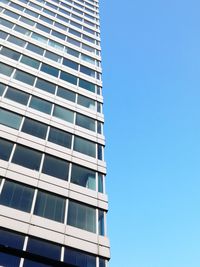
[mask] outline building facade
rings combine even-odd
[[[104,159],[104,152],[105,140],[103,131],[104,118],[102,110],[103,99],[102,95],[99,8],[98,0],[0,0],[0,7],[0,266],[13,267],[61,266],[92,267],[107,267],[110,254],[109,241],[107,237],[106,216],[108,208],[108,201],[105,188],[106,165]]]

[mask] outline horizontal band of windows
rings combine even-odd
[[[2,181],[3,185],[0,195],[0,205],[2,205],[25,212],[30,213],[33,209],[33,214],[41,217],[62,223],[66,221],[68,225],[75,227],[94,233],[104,236],[105,234],[104,229],[105,219],[104,221],[105,213],[103,210],[69,199],[68,200],[68,208],[66,212],[66,204],[67,198],[62,197],[56,194],[41,190],[35,190],[35,188],[7,179]],[[33,202],[34,195],[36,196],[36,200]]]
[[[105,192],[104,187],[104,182],[103,184],[104,177],[103,175],[85,167],[78,165],[48,154],[39,151],[19,144],[15,145],[13,142],[0,138],[0,159],[6,161],[10,161],[10,162],[32,170],[34,170],[54,177],[63,180],[68,181],[77,185],[93,190],[97,191],[101,193]],[[68,175],[71,174],[71,177]]]
[[[23,267],[28,263],[30,267],[37,267],[37,262],[42,262],[48,264],[55,266],[56,262],[52,262],[51,258],[58,261],[61,259],[61,250],[63,246],[46,240],[26,235],[3,228],[0,228],[0,233],[1,237],[0,244],[0,253],[6,253],[7,256],[1,254],[0,261],[0,265],[6,266],[13,261],[13,256],[9,256],[10,254],[20,258],[21,257],[25,258],[25,263],[26,263]],[[60,261],[58,266],[69,267],[75,266],[78,267],[106,267],[106,259],[101,257],[97,257],[97,262],[100,262],[96,266],[96,255],[92,254],[69,247],[64,246],[64,261],[62,266]],[[25,250],[23,250],[25,240],[26,236],[28,239],[27,244]],[[71,266],[69,265],[66,266],[66,264],[72,264]],[[13,263],[12,267],[15,267],[14,263]],[[18,263],[17,267],[20,265]],[[32,259],[32,261],[29,260]]]

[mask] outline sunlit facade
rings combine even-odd
[[[99,15],[99,5],[97,0],[1,0],[0,5],[0,266],[13,267],[61,266],[82,267],[107,267],[110,256],[109,241],[107,237],[106,216],[108,208],[108,203],[105,186],[106,165],[104,159],[104,152],[105,140],[103,132],[104,117],[102,107],[103,103],[102,90]]]

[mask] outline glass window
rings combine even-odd
[[[44,139],[46,138],[46,135],[48,126],[44,124],[28,118],[25,118],[22,129],[22,132],[24,132],[31,135]]]
[[[62,57],[56,54],[49,51],[46,51],[45,56],[47,58],[59,63],[61,63],[62,59]]]
[[[27,9],[24,10],[25,13],[30,15],[31,16],[36,17],[34,18],[38,18],[39,15],[37,15],[39,14],[31,10]]]
[[[80,47],[80,42],[76,40],[69,37],[67,38],[67,42],[69,42],[69,43],[74,45]]]
[[[7,76],[11,76],[13,71],[13,68],[9,66],[2,63],[0,63],[0,74],[6,75]]]
[[[10,18],[18,19],[19,17],[19,15],[9,10],[5,10],[3,13],[6,15],[12,17]]]
[[[38,262],[26,259],[24,259],[23,267],[52,267],[52,265],[48,265],[43,263],[38,263],[40,262],[36,261]]]
[[[64,65],[75,70],[78,70],[78,63],[75,62],[66,58],[65,57],[63,61],[63,65]]]
[[[55,13],[45,8],[44,7],[43,12],[49,15],[54,17],[55,15]],[[43,16],[40,16],[40,19],[48,23],[50,23],[48,21],[50,20],[51,22],[51,20]]]
[[[74,119],[74,112],[71,111],[65,108],[63,108],[59,106],[55,105],[53,113],[53,117],[54,116],[61,119],[71,123],[73,123]]]
[[[42,112],[49,114],[51,114],[52,104],[49,102],[36,97],[32,96],[29,106],[30,107]]]
[[[102,134],[102,123],[98,121],[97,122],[97,132],[100,134]]]
[[[95,65],[95,59],[91,58],[91,57],[84,54],[81,54],[81,59],[85,61],[94,65]]]
[[[77,136],[75,136],[74,141],[74,150],[81,153],[85,154],[92,157],[96,157],[96,144],[93,142]]]
[[[31,26],[34,26],[35,24],[35,22],[31,20],[24,17],[22,17],[21,16],[20,21]]]
[[[64,180],[68,180],[69,163],[66,161],[49,155],[45,155],[42,172],[48,175],[56,177]]]
[[[55,22],[54,25],[55,26],[65,31],[67,30],[67,27],[62,24],[61,24],[57,22]]]
[[[84,187],[94,190],[96,189],[96,176],[95,172],[87,168],[79,166],[80,165],[73,164],[72,167],[71,178],[71,182]]]
[[[27,42],[14,36],[9,36],[8,41],[18,46],[23,47],[25,46],[26,43]]]
[[[2,124],[15,129],[19,129],[21,122],[22,118],[23,117],[12,112],[0,108],[0,124]]]
[[[81,127],[85,128],[92,131],[95,131],[95,120],[91,118],[85,116],[77,113],[76,118],[76,125],[77,125]]]
[[[44,32],[49,33],[50,33],[51,29],[45,26],[38,23],[37,22],[36,28]]]
[[[51,127],[50,130],[48,140],[49,141],[62,146],[69,148],[71,148],[71,145],[72,135],[68,133],[61,130],[57,129],[53,127]]]
[[[99,235],[105,236],[103,235],[105,235],[104,222],[104,211],[102,210],[98,210],[98,231]]]
[[[27,245],[27,247],[26,251],[30,252],[31,253],[49,258],[56,260],[60,260],[61,248],[61,247],[55,244],[42,240],[34,238],[29,237]]]
[[[96,257],[94,256],[81,251],[79,251],[75,249],[67,247],[68,248],[65,248],[64,258],[64,262],[70,264],[72,264],[78,267],[96,267]]]
[[[0,23],[1,25],[6,27],[10,29],[11,30],[14,24],[14,23],[8,21],[2,18],[0,18]]]
[[[70,28],[69,29],[69,33],[70,33],[78,37],[81,37],[81,33],[77,31]]]
[[[18,60],[20,56],[20,53],[14,51],[5,47],[2,48],[0,53],[5,56],[10,58],[14,60]]]
[[[64,198],[57,196],[53,194],[47,193],[42,191],[38,191],[34,212],[34,214],[39,216],[43,217],[60,222],[64,223],[65,200]]]
[[[98,158],[99,160],[103,160],[103,146],[102,146],[98,144]]]
[[[95,71],[89,68],[82,65],[80,67],[80,72],[84,73],[85,74],[94,78],[95,78]]]
[[[30,6],[36,9],[41,10],[43,8],[38,5],[34,3],[30,2],[28,3],[29,5]]]
[[[61,79],[66,81],[72,84],[76,85],[77,83],[77,77],[71,74],[67,73],[63,71],[61,71],[61,76],[60,77]]]
[[[14,30],[24,35],[29,36],[31,33],[31,31],[23,27],[16,25],[14,28]]]
[[[46,44],[48,40],[49,39],[39,34],[33,32],[31,37],[37,41],[42,42],[40,43]]]
[[[16,256],[11,255],[6,253],[0,252],[0,264],[1,266],[12,267],[18,267],[20,263],[20,258]]]
[[[52,30],[51,34],[55,37],[59,38],[60,39],[65,40],[66,36],[65,35],[58,32],[54,30]]]
[[[106,264],[105,259],[101,258],[99,258],[99,267],[106,267]]]
[[[41,157],[42,157],[42,153],[32,149],[19,145],[17,145],[13,156],[12,161],[14,163],[30,169],[38,171],[40,167]]]
[[[82,25],[79,24],[73,21],[70,21],[70,24],[80,29],[82,29]],[[74,1],[74,3],[75,3],[75,2]]]
[[[87,51],[92,53],[95,54],[95,49],[94,48],[84,44],[82,44],[82,48]]]
[[[14,74],[14,79],[15,79],[22,82],[30,85],[33,86],[35,78],[34,76],[19,70],[16,70]]]
[[[104,192],[103,187],[103,175],[102,174],[98,174],[98,192],[103,193]]]
[[[59,73],[59,70],[56,68],[51,66],[44,63],[42,63],[41,70],[42,71],[48,74],[53,76],[58,77]]]
[[[95,233],[96,231],[96,209],[83,204],[81,204],[77,202],[69,200],[68,214],[67,223],[69,225],[85,230]]]
[[[42,79],[38,78],[35,86],[40,89],[44,91],[48,92],[52,94],[55,94],[56,85]]]
[[[76,94],[73,92],[64,88],[60,87],[58,87],[57,93],[57,97],[58,96],[70,101],[75,102]]]
[[[21,234],[19,234],[9,231],[2,229],[0,229],[0,236],[1,236],[0,240],[0,244],[11,248],[22,249],[23,247],[25,236]]]
[[[49,45],[54,48],[60,51],[63,51],[64,47],[63,45],[59,44],[59,43],[52,40],[49,40],[48,46]]]
[[[94,44],[95,44],[95,40],[92,38],[88,36],[84,35],[83,34],[83,39]]]
[[[67,53],[75,57],[79,58],[79,54],[81,54],[79,52],[73,49],[69,48],[67,48]]]
[[[95,110],[95,102],[94,100],[84,96],[80,95],[78,95],[78,100],[77,102],[78,104],[83,106],[92,110]]]
[[[42,55],[43,55],[44,49],[41,48],[33,44],[29,43],[26,48],[27,49],[37,54]]]
[[[0,137],[0,159],[7,161],[9,160],[12,150],[13,147],[13,143],[4,139],[1,139]]]
[[[29,98],[29,94],[26,93],[19,90],[15,89],[11,87],[8,87],[8,90],[6,91],[5,98],[7,98],[14,101],[19,103],[23,105],[27,105]]]
[[[38,69],[40,65],[40,62],[37,60],[31,58],[27,56],[23,55],[20,61],[21,62],[33,68]]]
[[[0,197],[0,204],[16,209],[27,212],[30,212],[33,198],[34,191],[35,190],[27,186],[6,180],[3,187]]]
[[[5,90],[6,87],[7,86],[1,83],[0,84],[0,96],[2,96]]]
[[[0,30],[0,39],[6,39],[8,35],[9,34],[5,32]]]
[[[82,79],[79,79],[79,86],[89,91],[94,92],[95,92],[95,84],[94,84]]]

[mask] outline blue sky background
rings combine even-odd
[[[122,1],[110,0],[100,0],[101,8],[101,29],[102,33],[104,98],[105,126],[105,132],[107,141],[106,156],[108,169],[107,182],[107,190],[109,197],[108,231],[111,242],[111,256],[110,267],[200,267],[200,261],[200,2],[196,0],[126,0]]]

